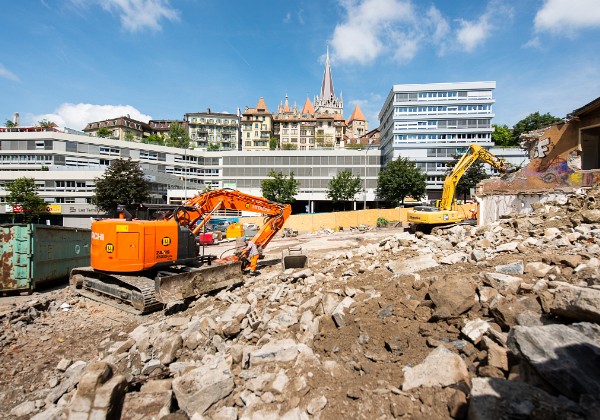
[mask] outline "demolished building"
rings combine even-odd
[[[477,186],[476,196],[479,206],[479,225],[487,224],[497,220],[502,216],[509,213],[529,214],[532,210],[531,204],[551,200],[564,200],[568,194],[586,189],[600,182],[600,97],[568,114],[563,121],[542,129],[523,134],[521,138],[521,147],[528,152],[530,160],[528,164],[516,172],[503,177],[485,180]]]

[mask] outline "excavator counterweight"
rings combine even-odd
[[[134,220],[123,208],[119,209],[120,218],[99,220],[92,222],[91,257],[91,266],[73,269],[70,276],[72,288],[78,293],[139,314],[150,312],[159,308],[165,303],[188,298],[229,286],[243,281],[241,266],[247,256],[243,250],[223,260],[209,255],[201,255],[198,235],[215,212],[220,209],[237,210],[263,214],[265,218],[263,225],[252,239],[258,248],[264,249],[275,235],[280,230],[291,213],[291,206],[281,204],[234,190],[215,190],[191,198],[167,217],[161,220]]]

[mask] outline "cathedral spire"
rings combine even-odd
[[[323,79],[321,90],[321,96],[320,94],[321,99],[327,99],[335,97],[331,70],[330,63],[328,47],[327,46],[326,62]]]

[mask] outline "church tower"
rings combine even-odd
[[[341,94],[339,99],[335,96],[333,82],[328,49],[327,50],[326,61],[320,96],[315,97],[314,106],[316,113],[323,114],[336,114],[343,115],[343,100]]]

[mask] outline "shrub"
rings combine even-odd
[[[388,223],[387,219],[383,218],[384,217],[379,217],[377,220],[377,227],[383,227],[387,226]]]

